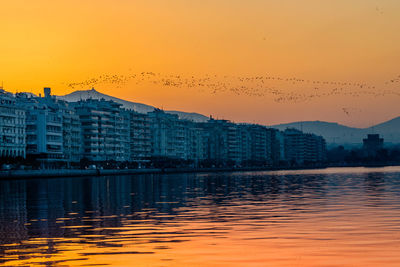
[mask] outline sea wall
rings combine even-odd
[[[126,175],[151,174],[179,173],[207,172],[218,172],[241,171],[271,170],[272,169],[263,167],[261,168],[177,168],[155,169],[123,169],[101,170],[100,169],[94,170],[72,170],[68,169],[48,170],[14,170],[0,171],[0,179],[18,179],[41,178],[69,177],[99,176]]]

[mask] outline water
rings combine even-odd
[[[400,166],[374,169],[354,168],[301,171],[156,175],[0,181],[0,264],[8,266],[97,266],[206,266],[396,266],[400,266]]]

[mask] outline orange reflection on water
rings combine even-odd
[[[162,203],[156,196],[153,200],[146,199],[147,207],[116,214],[106,214],[105,204],[112,204],[127,208],[123,196],[132,194],[131,190],[119,191],[114,188],[108,196],[122,196],[112,203],[103,203],[97,206],[93,213],[78,212],[69,220],[52,225],[47,222],[33,221],[31,226],[25,226],[25,237],[8,244],[2,236],[1,254],[6,265],[13,266],[23,265],[76,266],[110,265],[115,266],[309,266],[398,266],[400,261],[400,203],[397,197],[400,191],[399,172],[372,172],[363,173],[299,173],[270,176],[264,173],[203,175],[186,175],[159,177],[144,177],[142,182],[156,184],[152,191],[169,200]],[[149,196],[150,191],[137,188],[135,195]],[[130,189],[129,183],[138,178],[126,177],[120,179]],[[186,184],[181,193],[173,186],[176,182]],[[128,199],[130,208],[137,204],[138,199]],[[53,219],[58,222],[60,218],[47,218],[51,223]],[[71,181],[63,180],[67,183],[78,183]],[[157,206],[172,204],[178,206]],[[72,212],[66,209],[65,214]]]

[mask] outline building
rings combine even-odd
[[[37,97],[24,94],[18,94],[18,102],[22,105],[26,106],[26,147],[27,155],[39,161],[43,167],[53,167],[68,166],[74,162],[79,162],[81,155],[81,139],[79,118],[69,103],[55,98],[51,94],[51,88],[44,88],[44,97]]]
[[[193,160],[194,166],[198,166],[201,162],[207,159],[207,136],[205,131],[201,126],[199,123],[195,123],[190,121],[186,121],[186,127],[188,140],[187,144],[189,148],[188,149],[188,154],[189,152],[188,158],[192,160]]]
[[[235,164],[236,165],[240,165],[242,161],[242,155],[240,133],[239,126],[236,124],[232,123],[228,122],[230,123],[227,123],[227,129],[228,135],[227,142],[228,148],[227,146],[228,154],[228,161]]]
[[[59,167],[65,164],[65,160],[63,154],[63,141],[62,120],[62,116],[58,106],[54,103],[46,103],[39,98],[34,98],[20,99],[21,103],[26,103],[27,110],[26,123],[26,152],[29,157],[37,160],[41,163],[42,167]]]
[[[241,160],[243,165],[258,166],[263,166],[271,164],[271,137],[268,130],[265,126],[253,124],[240,124],[241,138],[240,142],[241,144],[241,150],[242,156]]]
[[[132,111],[129,113],[130,117],[130,136],[129,140],[130,144],[130,159],[132,162],[136,162],[140,165],[149,161],[152,154],[152,139],[150,122],[150,118],[147,114],[143,114]]]
[[[383,149],[384,141],[384,139],[379,137],[381,136],[378,134],[368,134],[367,138],[363,139],[363,148],[364,154],[368,157],[375,157],[377,153],[379,150]]]
[[[245,166],[254,164],[253,163],[253,151],[254,147],[252,145],[252,140],[254,140],[253,137],[251,129],[252,128],[252,124],[239,124],[239,130],[240,146],[240,150],[241,164]]]
[[[200,162],[208,158],[206,146],[207,144],[206,132],[200,123],[196,123],[192,121],[179,119],[177,115],[166,113],[160,109],[156,109],[152,112],[148,113],[150,120],[152,140],[152,157],[165,157],[173,159],[178,159],[192,161],[194,166],[198,166]]]
[[[148,113],[150,119],[152,142],[152,156],[157,157],[166,157],[176,159],[181,159],[185,160],[189,159],[190,152],[188,130],[188,121],[178,119],[178,115],[166,113],[160,109],[156,109],[152,112]]]
[[[205,123],[201,123],[200,126],[204,129],[205,133],[206,143],[206,158],[211,161],[218,165],[230,165],[241,164],[243,155],[241,146],[242,135],[239,125],[233,123],[227,120],[216,120],[211,117],[209,121]]]
[[[272,152],[271,151],[273,164],[278,165],[280,165],[288,160],[286,160],[285,151],[285,137],[284,133],[276,129],[270,129],[273,133]]]
[[[62,113],[62,122],[63,144],[63,152],[64,158],[68,164],[75,162],[75,163],[80,161],[82,157],[81,129],[81,125],[80,120],[78,115],[72,107],[66,102],[62,101],[58,101],[61,113]]]
[[[143,114],[123,109],[121,104],[103,99],[89,99],[72,103],[61,100],[51,95],[51,88],[44,88],[44,98],[27,93],[11,94],[0,90],[0,157],[27,157],[39,160],[43,167],[67,167],[84,159],[107,164],[113,161],[120,162],[136,162],[139,166],[159,160],[179,164],[182,160],[193,166],[275,166],[286,162],[295,165],[313,164],[323,162],[326,157],[326,144],[322,137],[292,129],[288,129],[283,132],[260,125],[250,124],[236,124],[226,120],[216,120],[211,117],[207,122],[201,123],[179,119],[178,115],[167,113],[159,109]],[[383,140],[377,135],[369,135],[364,141],[364,150],[371,155],[383,147]]]
[[[0,87],[0,157],[26,157],[26,145],[25,130],[26,126],[25,119],[26,114],[25,109],[21,106],[17,104],[16,99],[13,94],[6,92]]]
[[[121,104],[112,101],[88,99],[84,101],[80,101],[72,103],[75,110],[79,117],[81,126],[82,150],[82,156],[91,161],[99,162],[118,161],[118,162],[130,160],[130,145],[129,141],[130,133],[129,112],[121,108]]]
[[[298,130],[294,129],[288,129],[284,131],[284,134],[285,152],[284,152],[286,159],[290,164],[295,165],[301,165],[313,163],[319,163],[325,161],[326,157],[326,143],[323,137],[308,133],[304,133]]]

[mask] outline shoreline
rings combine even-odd
[[[399,166],[399,164],[395,164],[367,165],[325,165],[306,167],[307,166],[289,167],[251,167],[233,168],[229,167],[223,168],[176,168],[154,169],[121,169],[99,170],[101,169],[87,170],[60,169],[52,170],[12,170],[0,171],[0,180],[21,179],[59,178],[76,177],[95,177],[106,176],[129,175],[158,174],[191,173],[207,173],[230,172],[264,171],[274,171],[297,170],[308,170],[347,167],[380,167]]]

